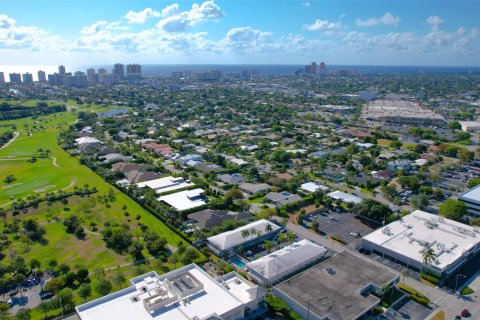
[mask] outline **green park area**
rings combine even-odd
[[[89,300],[103,295],[107,291],[95,290],[98,283],[104,283],[105,279],[113,284],[109,292],[125,287],[128,278],[152,270],[163,273],[189,262],[203,260],[204,256],[195,249],[186,250],[196,252],[192,259],[185,258],[185,240],[180,251],[174,253],[175,259],[170,259],[167,253],[162,253],[159,258],[155,257],[144,238],[149,231],[166,240],[165,249],[175,252],[183,239],[130,198],[112,186],[57,145],[57,139],[59,132],[75,122],[75,115],[70,111],[34,118],[25,118],[16,120],[0,121],[0,128],[13,128],[18,134],[11,142],[0,149],[0,210],[5,213],[0,224],[0,232],[6,236],[1,239],[0,265],[15,265],[21,257],[29,270],[32,261],[38,262],[40,270],[52,269],[52,260],[57,265],[68,265],[72,271],[84,267],[90,271],[89,281],[80,283],[80,279],[65,287],[73,293],[74,305],[84,301],[78,290],[82,286],[88,285],[92,288]],[[102,231],[119,225],[127,230],[133,243],[141,243],[140,249],[134,255],[130,248],[123,250],[117,250],[107,243]],[[13,202],[34,196],[38,198],[48,193],[73,192],[82,188],[95,189],[94,193],[87,195],[72,195],[60,201],[44,201],[35,206],[19,210],[12,209]],[[32,311],[32,319],[50,318],[61,313],[59,306],[53,304],[48,312],[41,311],[37,308]],[[64,221],[73,215],[77,218],[83,231],[82,236],[67,231]],[[26,230],[26,220],[34,220],[37,229],[43,229],[41,237],[32,237]],[[6,272],[3,277],[7,278],[11,276]]]

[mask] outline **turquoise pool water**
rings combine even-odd
[[[236,266],[240,268],[244,268],[246,264],[241,260],[236,257],[235,257],[231,259],[230,262],[231,263],[235,264]]]

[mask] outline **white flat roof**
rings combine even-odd
[[[149,273],[133,279],[130,287],[84,304],[77,307],[77,312],[81,320],[103,320],[107,319],[126,320],[152,320],[189,320],[197,317],[201,319],[214,313],[221,315],[237,308],[255,299],[250,293],[256,286],[247,282],[236,274],[229,278],[228,287],[222,283],[216,281],[194,264],[192,264],[160,276],[154,272]],[[183,299],[179,299],[155,310],[150,312],[144,307],[143,300],[152,296],[156,288],[167,289],[169,298],[175,299],[175,292],[168,290],[166,278],[170,281],[176,276],[187,273],[204,286],[199,292]],[[133,296],[138,298],[136,302],[132,301]]]
[[[165,202],[176,209],[180,211],[189,209],[201,206],[206,204],[204,197],[201,196],[205,190],[199,188],[198,189],[188,190],[175,193],[159,197],[157,200]]]
[[[176,178],[169,176],[152,180],[139,183],[137,183],[137,187],[141,188],[148,187],[154,190],[158,193],[168,192],[171,191],[186,188],[194,185],[193,183],[185,181],[182,177]]]
[[[264,219],[261,219],[246,225],[233,230],[222,233],[208,238],[208,241],[215,245],[217,247],[223,250],[228,249],[247,241],[254,239],[256,236],[249,235],[246,239],[241,236],[242,230],[249,230],[254,229],[263,233],[261,234],[265,236],[268,232],[266,231],[266,227],[269,223],[272,228],[272,232],[279,230],[281,227]]]
[[[314,182],[308,182],[306,183],[305,183],[300,186],[301,190],[304,190],[310,192],[314,192],[318,190],[319,189],[323,191],[328,190],[329,188],[323,185],[318,184]]]
[[[431,265],[438,269],[443,270],[480,242],[480,230],[476,227],[469,226],[461,223],[422,211],[416,210],[407,216],[371,233],[363,238],[363,239],[397,253],[417,262],[423,263],[422,252],[428,248],[432,248],[436,255],[435,260]]]
[[[350,202],[356,204],[362,202],[362,200],[361,198],[354,195],[349,194],[341,191],[336,191],[329,193],[326,195],[334,199],[338,199],[344,202]]]
[[[477,186],[465,192],[458,197],[459,200],[463,200],[469,202],[480,204],[480,185]]]
[[[305,262],[313,259],[322,257],[327,252],[326,248],[304,239],[260,258],[247,264],[248,268],[253,270],[267,279],[271,279],[278,275],[286,273],[296,269],[297,266],[301,265]]]

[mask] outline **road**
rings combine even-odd
[[[464,296],[456,294],[451,294],[436,287],[430,287],[410,277],[405,277],[405,284],[410,286],[421,292],[430,299],[431,302],[441,308],[445,311],[446,319],[454,319],[455,316],[460,314],[463,309],[467,309],[470,311],[471,315],[470,319],[480,319],[480,303],[475,295],[468,296]]]

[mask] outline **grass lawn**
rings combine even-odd
[[[445,320],[445,312],[443,310],[439,310],[435,315],[435,316],[432,317],[431,320]]]
[[[250,204],[257,203],[262,203],[264,199],[263,197],[258,197],[260,198],[251,199],[253,200],[248,199],[247,198],[246,203]]]
[[[391,142],[392,142],[392,140],[384,139],[377,139],[377,144],[384,147],[389,147]]]

